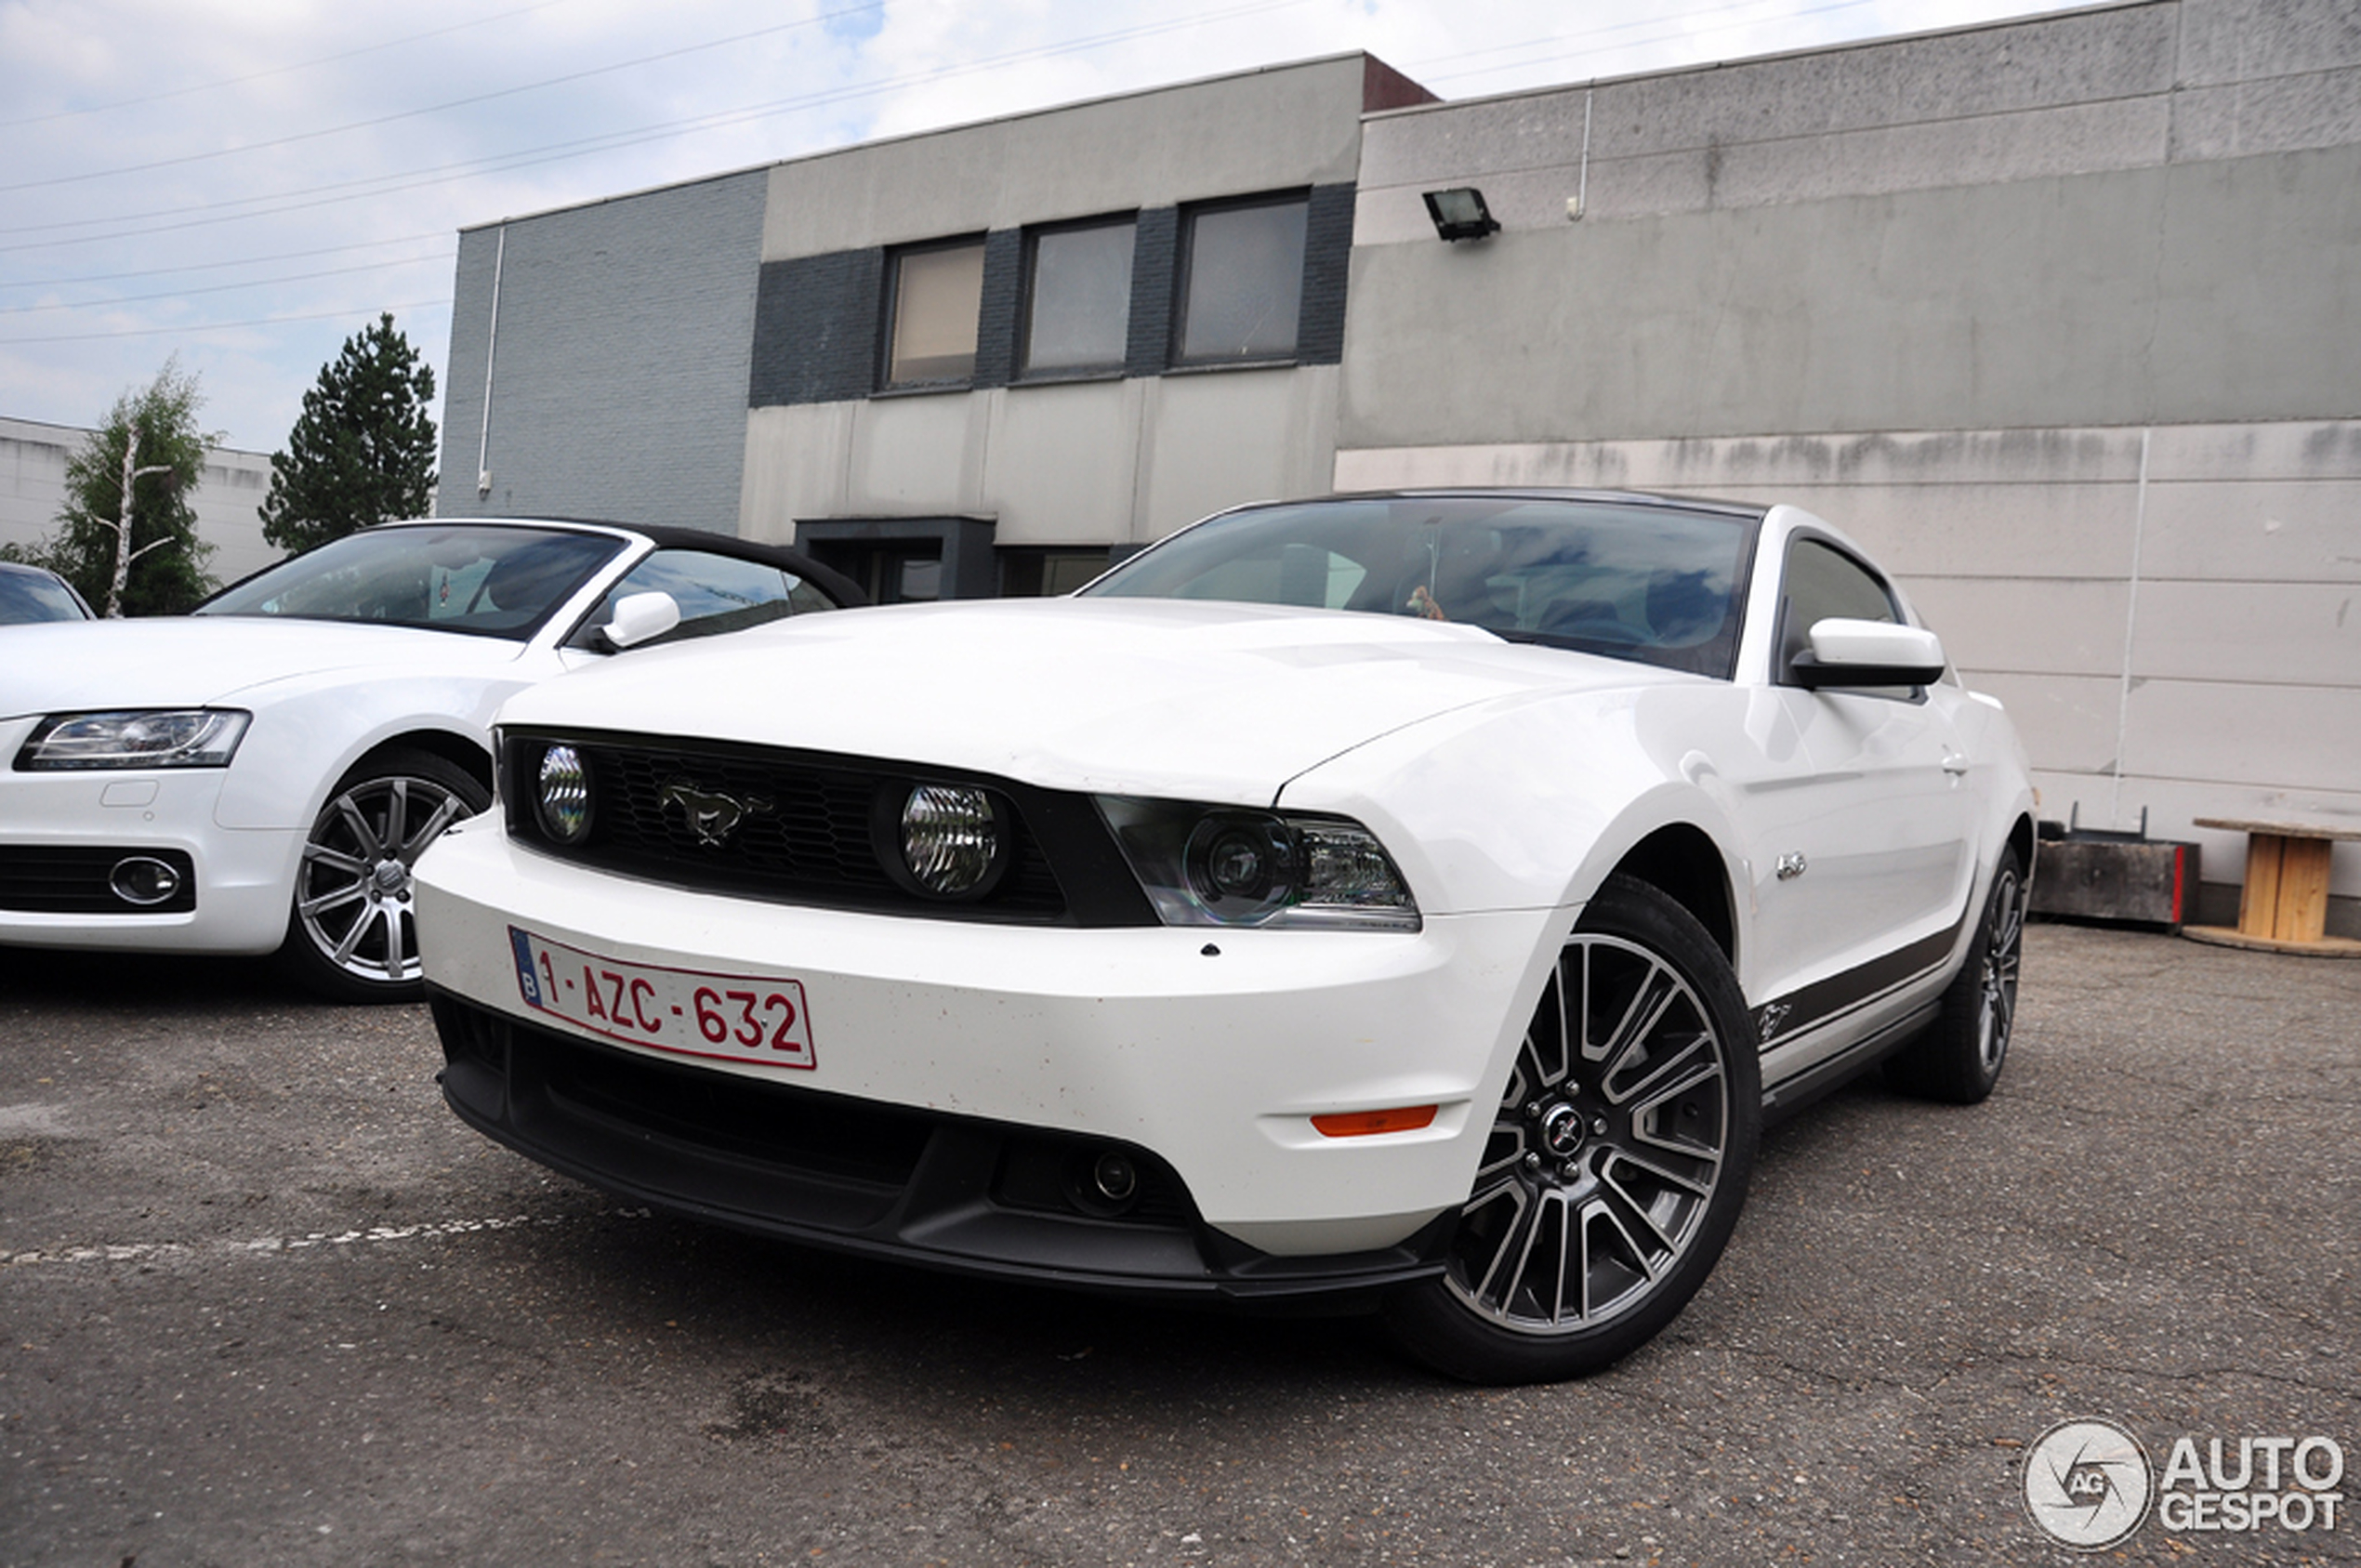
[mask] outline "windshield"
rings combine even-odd
[[[46,573],[0,570],[0,625],[87,619],[90,614],[67,584]]]
[[[193,612],[202,615],[256,615],[397,625],[525,639],[597,570],[626,547],[626,541],[609,535],[525,527],[454,524],[387,526],[359,532],[279,564],[225,591]]]
[[[1759,520],[1755,516],[1612,499],[1477,496],[1385,496],[1276,506],[1227,514],[1179,534],[1081,591],[1095,596],[1216,600],[1417,616],[1476,625],[1510,639],[1563,647],[1725,679],[1731,674],[1738,633],[1738,608]]]

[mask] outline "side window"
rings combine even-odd
[[[1295,355],[1301,306],[1309,202],[1303,195],[1201,208],[1187,214],[1181,245],[1184,276],[1175,359],[1185,365],[1283,359]]]
[[[981,241],[904,250],[893,255],[890,262],[885,384],[890,388],[967,383],[975,374],[985,248]]]
[[[1136,223],[1128,218],[1039,231],[1029,236],[1022,373],[1037,376],[1121,369],[1125,361],[1128,329]]]
[[[680,625],[653,643],[729,632],[796,614],[836,608],[834,601],[805,579],[762,562],[695,549],[658,549],[643,560],[610,590],[575,641],[585,645],[589,632],[608,625],[621,598],[657,590],[670,595],[681,610]]]
[[[1839,617],[1892,623],[1900,619],[1892,592],[1876,573],[1853,557],[1828,544],[1810,538],[1798,538],[1789,545],[1780,611],[1780,640],[1777,679],[1791,684],[1792,660],[1809,647],[1809,628],[1822,619]]]

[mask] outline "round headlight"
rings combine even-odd
[[[535,799],[538,818],[545,832],[556,843],[565,846],[578,844],[587,834],[591,817],[589,780],[579,754],[571,745],[550,745],[543,754],[538,771]]]
[[[989,889],[1004,858],[1001,826],[989,794],[973,786],[919,785],[910,790],[903,805],[900,821],[900,847],[906,872],[923,890],[945,898],[974,897]]]

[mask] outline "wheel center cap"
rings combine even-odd
[[[371,876],[378,894],[389,896],[399,894],[405,889],[409,879],[408,867],[397,859],[378,862]]]
[[[1583,1115],[1573,1105],[1562,1103],[1553,1107],[1543,1116],[1540,1126],[1541,1141],[1550,1157],[1561,1160],[1569,1158],[1578,1152],[1585,1140],[1586,1129]]]

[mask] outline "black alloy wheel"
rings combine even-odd
[[[1959,971],[1946,992],[1938,1019],[1923,1034],[1887,1061],[1887,1081],[1905,1091],[1950,1104],[1974,1104],[1989,1097],[1999,1079],[2013,1034],[2028,892],[2017,850],[2005,848],[1995,868],[1976,933]]]
[[[1567,939],[1520,1049],[1449,1249],[1445,1276],[1399,1293],[1386,1304],[1388,1326],[1406,1351],[1442,1371],[1476,1382],[1555,1380],[1601,1369],[1652,1337],[1681,1311],[1716,1265],[1742,1207],[1759,1138],[1761,1106],[1756,1034],[1728,962],[1698,922],[1655,887],[1618,876],[1609,880]]]

